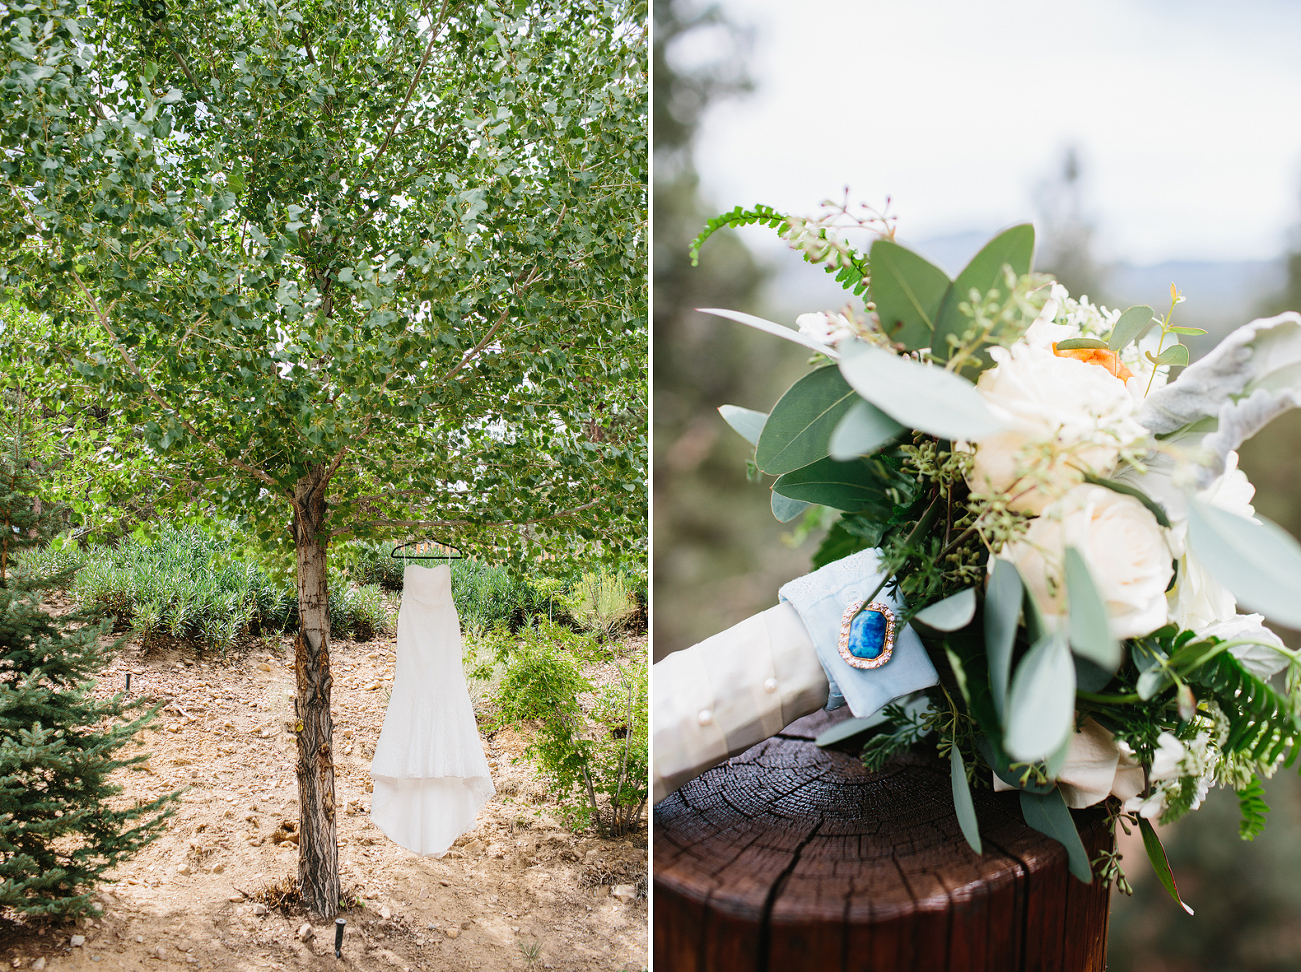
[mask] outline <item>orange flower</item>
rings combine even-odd
[[[1056,356],[1074,358],[1088,364],[1100,366],[1122,381],[1127,381],[1133,374],[1119,359],[1116,353],[1104,348],[1085,348],[1065,350],[1058,350],[1057,344],[1053,342],[1052,349]]]

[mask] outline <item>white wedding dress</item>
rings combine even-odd
[[[409,564],[404,571],[404,589],[399,613],[394,686],[370,771],[373,782],[371,820],[397,844],[424,855],[444,853],[459,835],[471,827],[481,804],[495,792],[463,675],[460,628],[451,593],[450,570],[445,564],[430,569]]]

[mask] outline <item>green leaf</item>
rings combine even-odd
[[[771,475],[780,475],[808,465],[828,456],[828,445],[833,432],[858,399],[834,365],[815,370],[799,379],[780,398],[769,414],[757,442],[755,460],[760,469]]]
[[[999,720],[1005,723],[1005,707],[1016,635],[1022,607],[1023,587],[1017,567],[1008,561],[996,557],[987,586],[983,621],[992,696]]]
[[[843,343],[840,369],[850,386],[872,404],[907,428],[917,429],[948,440],[977,440],[1001,430],[1004,426],[989,410],[983,399],[970,381],[936,366],[921,364],[859,341]]]
[[[1055,788],[1047,794],[1037,794],[1022,790],[1020,794],[1021,809],[1027,825],[1062,844],[1067,851],[1070,874],[1085,884],[1092,884],[1093,875],[1088,856],[1060,789]]]
[[[1019,664],[1012,680],[1003,746],[1013,758],[1029,762],[1043,759],[1056,750],[1072,731],[1076,683],[1074,665],[1066,638],[1060,633],[1046,635],[1029,650]]]
[[[771,498],[771,510],[778,521],[784,523],[789,522],[797,517],[807,509],[811,504],[805,501],[792,499],[772,491]]]
[[[1180,896],[1162,844],[1152,825],[1146,818],[1140,817],[1139,822],[1144,845],[1157,877],[1170,895],[1190,916],[1194,914],[1193,909],[1183,902]]]
[[[947,632],[958,630],[968,625],[974,616],[976,605],[976,588],[967,588],[916,613],[913,619],[937,630]]]
[[[962,698],[970,709],[971,697],[969,692],[966,671],[961,659],[953,649],[946,643],[945,648],[946,655]]]
[[[732,405],[723,405],[718,408],[720,414],[731,428],[737,432],[752,445],[756,445],[768,416],[764,413]]]
[[[1115,492],[1134,497],[1140,501],[1154,516],[1159,524],[1167,529],[1171,528],[1171,523],[1163,507],[1140,489],[1131,485],[1113,480],[1097,477],[1085,472],[1084,480],[1091,484],[1102,486]]]
[[[1145,352],[1146,357],[1157,366],[1183,366],[1188,364],[1189,356],[1187,347],[1181,344],[1176,344],[1164,349],[1159,356],[1154,356],[1149,352]]]
[[[875,303],[882,330],[893,342],[903,344],[909,351],[931,346],[937,314],[951,282],[944,272],[918,255],[890,240],[879,239],[872,244],[870,252],[871,279],[870,296]]]
[[[1116,323],[1108,340],[1108,347],[1114,352],[1119,352],[1139,337],[1152,322],[1154,317],[1153,309],[1145,305],[1136,305],[1126,309]]]
[[[823,505],[847,512],[857,512],[869,506],[880,506],[890,501],[885,494],[892,484],[866,460],[840,462],[826,458],[778,477],[772,487],[773,491],[789,498]]]
[[[1055,346],[1057,350],[1096,349],[1106,349],[1109,345],[1105,342],[1100,340],[1089,338],[1073,338],[1058,342]]]
[[[853,404],[840,421],[831,435],[828,445],[829,455],[840,462],[873,453],[905,431],[904,427],[869,403],[859,398]]]
[[[1204,329],[1194,327],[1178,326],[1172,326],[1168,328],[1168,332],[1171,333],[1194,336],[1205,335],[1210,332]]]
[[[950,748],[951,758],[951,780],[955,810],[963,836],[973,851],[979,855],[983,853],[979,829],[964,763],[958,748],[955,744]]]
[[[1279,526],[1264,518],[1259,524],[1194,498],[1190,498],[1188,534],[1190,544],[1198,559],[1217,580],[1230,590],[1241,605],[1292,628],[1301,628],[1301,545]]]
[[[868,732],[872,729],[887,722],[883,711],[866,718],[849,718],[818,735],[815,741],[815,745],[821,748],[845,741]]]
[[[797,344],[833,359],[840,357],[834,349],[820,343],[794,329],[746,313],[716,308],[697,308],[698,312],[725,318]]]
[[[1069,637],[1073,651],[1112,674],[1118,669],[1122,659],[1121,645],[1111,634],[1107,609],[1096,588],[1085,560],[1076,547],[1068,546],[1065,551],[1064,566],[1070,606],[1069,625]]]
[[[1019,276],[1029,273],[1032,262],[1035,238],[1032,224],[1021,224],[1004,231],[993,238],[982,248],[958,276],[944,299],[938,317],[931,353],[940,361],[947,360],[951,350],[946,339],[949,335],[960,336],[970,325],[970,319],[959,310],[959,304],[968,300],[973,289],[983,296],[992,289],[1003,286],[1003,266],[1010,265],[1014,273]]]

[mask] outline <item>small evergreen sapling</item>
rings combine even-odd
[[[0,908],[35,916],[65,916],[83,911],[100,877],[156,837],[173,810],[174,793],[152,801],[115,809],[110,802],[123,788],[110,782],[110,773],[146,759],[145,755],[122,757],[118,753],[156,714],[157,706],[141,712],[144,701],[127,702],[121,694],[105,700],[94,697],[92,675],[103,666],[111,649],[98,644],[107,627],[82,612],[54,617],[41,608],[41,593],[56,588],[63,577],[38,577],[13,566],[15,552],[38,543],[44,516],[34,502],[35,476],[8,457],[0,462]]]

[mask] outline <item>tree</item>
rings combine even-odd
[[[645,544],[646,143],[644,6],[625,0],[546,0],[422,5],[373,0],[277,5],[196,0],[37,0],[1,8],[6,68],[0,99],[4,242],[15,253],[0,283],[50,319],[49,360],[73,370],[137,428],[162,469],[184,472],[189,490],[274,543],[288,531],[295,556],[301,626],[296,642],[301,889],[310,908],[328,918],[338,907],[326,569],[329,543],[344,537],[436,531],[465,549],[493,549],[523,564],[543,550],[574,549],[582,556],[642,555]]]
[[[52,510],[36,502],[38,480],[22,457],[21,436],[12,437],[12,452],[0,459],[0,906],[31,915],[70,915],[85,909],[98,878],[157,837],[174,808],[175,793],[115,810],[108,801],[123,788],[109,782],[110,773],[148,758],[144,755],[124,757],[119,753],[156,715],[158,706],[139,713],[142,702],[128,703],[122,695],[97,700],[91,679],[112,649],[99,644],[108,624],[90,624],[90,615],[74,614],[54,618],[41,607],[41,595],[61,579],[35,577],[17,568],[14,554],[38,543]]]

